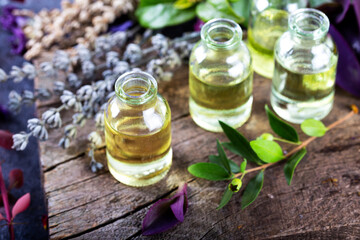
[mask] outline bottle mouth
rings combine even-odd
[[[149,74],[145,72],[139,71],[132,71],[122,75],[116,80],[115,85],[115,91],[117,96],[129,103],[135,104],[139,104],[144,103],[151,99],[157,92],[157,83],[155,79]]]
[[[238,43],[242,37],[242,31],[239,25],[235,22],[231,20],[227,19],[220,18],[216,18],[209,21],[202,27],[201,32],[201,39],[207,43],[211,45],[219,48],[228,47]]]
[[[301,38],[306,39],[312,39],[314,40],[322,38],[326,35],[329,29],[329,20],[327,16],[322,12],[318,10],[309,8],[302,8],[304,9],[299,9],[295,11],[290,15],[289,20],[289,27],[290,31],[294,33]]]

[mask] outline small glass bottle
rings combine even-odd
[[[336,46],[329,35],[327,35],[329,28],[329,20],[325,14],[317,10],[305,8],[295,11],[289,18],[289,30],[282,35],[277,42],[275,48],[275,68],[272,83],[271,104],[279,116],[293,123],[300,123],[304,120],[309,118],[322,119],[331,111],[333,105],[335,80],[338,57]]]
[[[115,84],[115,91],[116,95],[111,98],[108,103],[105,112],[105,126],[106,152],[109,171],[117,180],[127,185],[134,186],[144,186],[152,184],[165,177],[170,168],[172,161],[171,134],[171,114],[169,106],[166,100],[157,93],[157,82],[152,76],[144,72],[130,72],[124,74],[118,78]]]
[[[239,25],[232,20],[224,19],[213,19],[205,24],[201,30],[201,40],[194,47],[191,54],[189,62],[189,86],[190,90],[189,107],[191,115],[196,124],[205,129],[211,131],[218,132],[222,131],[218,119],[236,128],[241,126],[250,116],[253,99],[252,95],[253,79],[252,62],[250,54],[246,46],[242,41],[242,31]]]
[[[255,72],[267,78],[272,79],[274,67],[274,59],[273,52],[276,41],[288,28],[288,14],[300,8],[305,8],[308,0],[251,0],[248,30],[248,46],[253,58],[253,67]]]

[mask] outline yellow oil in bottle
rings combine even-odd
[[[215,68],[203,69],[197,72],[203,73],[200,77],[195,75],[191,66],[190,69],[189,77],[190,99],[190,110],[193,118],[196,123],[206,129],[212,131],[221,131],[221,128],[216,121],[221,120],[237,127],[241,126],[250,116],[252,103],[252,79],[253,75],[251,70],[245,78],[241,78],[235,79],[230,76],[228,68]]]
[[[142,104],[126,104],[122,101],[117,99],[110,100],[109,105],[105,114],[105,130],[106,150],[109,172],[119,181],[125,184],[133,186],[145,186],[156,182],[163,178],[169,170],[172,162],[171,135],[171,114],[167,102],[160,96],[155,94],[151,99]],[[131,86],[123,88],[132,101],[140,101],[145,94],[149,94],[148,89],[143,87],[129,84]]]
[[[274,47],[277,40],[288,28],[288,12],[284,10],[274,9],[270,8],[260,13],[256,16],[254,16],[253,23],[249,25],[248,32],[248,46],[253,58],[253,67],[256,72],[261,75],[268,78],[272,78],[274,69]]]
[[[328,68],[318,72],[307,72],[299,65],[293,68],[299,69],[299,72],[291,71],[284,66],[275,58],[275,67],[272,88],[271,102],[274,109],[282,118],[292,122],[299,123],[308,118],[312,118],[321,119],[331,111],[333,103],[334,93],[334,88],[336,73],[336,68],[337,58],[334,58],[333,62]]]

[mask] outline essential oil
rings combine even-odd
[[[241,40],[242,33],[240,26],[231,20],[223,19],[214,19],[203,26],[201,33],[202,39],[194,48],[190,57],[189,70],[189,86],[190,90],[189,107],[192,118],[197,125],[207,130],[217,132],[222,131],[218,120],[220,120],[236,128],[241,126],[250,116],[252,103],[252,89],[253,73],[251,63],[251,56],[246,46]]]
[[[253,58],[253,67],[256,72],[263,76],[268,78],[272,78],[273,73],[274,69],[274,47],[277,40],[288,28],[288,12],[284,10],[270,8],[262,12],[254,19],[254,23],[251,25],[249,25],[248,32],[248,46]]]
[[[105,115],[105,128],[106,148],[109,169],[113,176],[122,183],[133,186],[145,186],[156,182],[163,178],[170,168],[172,159],[170,110],[166,100],[156,93],[156,82],[149,74],[135,72],[129,75],[121,76],[119,81],[124,84],[117,84],[118,88],[122,88],[117,92],[122,92],[110,100]]]
[[[334,95],[334,89],[338,57],[336,47],[330,36],[326,36],[329,28],[329,21],[325,14],[315,9],[300,9],[291,14],[289,21],[289,30],[281,36],[275,47],[275,67],[272,85],[271,104],[280,117],[294,123],[300,123],[304,120],[309,118],[322,119],[331,111],[333,105]]]

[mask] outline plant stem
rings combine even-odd
[[[14,230],[13,226],[11,222],[11,215],[9,203],[8,198],[8,192],[6,188],[5,183],[3,178],[1,164],[0,167],[0,188],[3,202],[6,214],[6,219],[7,219],[10,236],[10,238],[11,240],[15,239]]]
[[[272,139],[277,141],[286,143],[294,145],[299,145],[303,142],[297,142],[287,141],[289,140],[274,137],[274,138]]]
[[[268,163],[245,171],[245,174],[248,173],[257,171],[268,168],[269,167],[283,161],[304,147],[305,147],[317,138],[318,137],[310,137],[301,143],[301,144],[294,148],[285,155],[283,159],[277,162],[272,163]],[[351,105],[352,111],[350,112],[342,118],[339,119],[331,124],[327,126],[328,131],[329,130],[334,128],[348,119],[355,115],[359,112],[357,107],[355,105]],[[242,173],[238,173],[234,175],[234,178],[238,177],[242,175]]]

